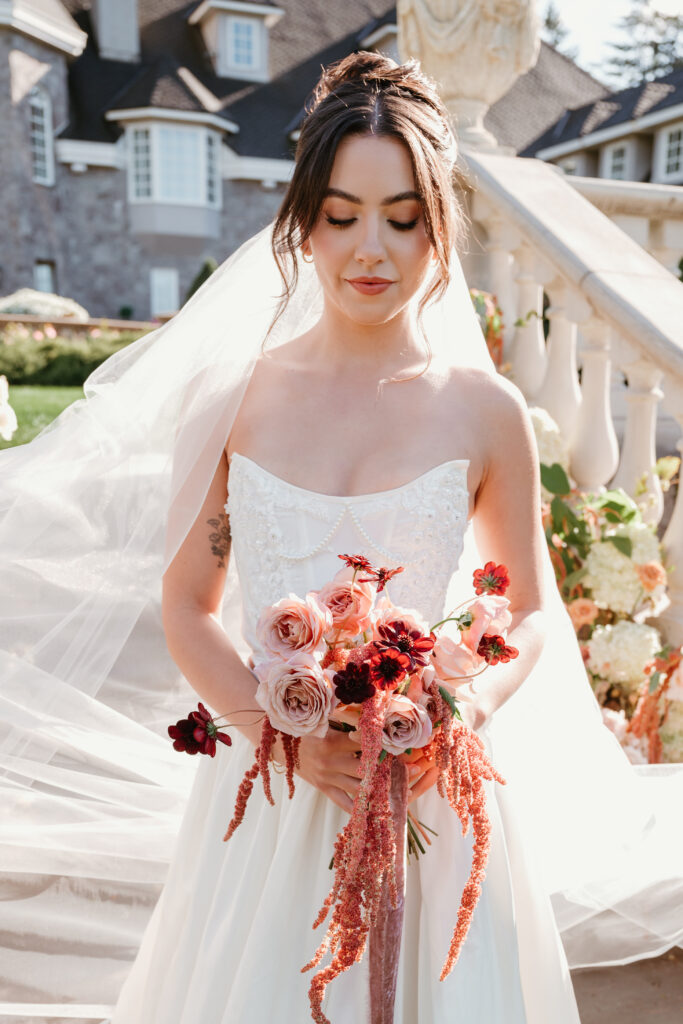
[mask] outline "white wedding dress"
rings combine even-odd
[[[283,774],[273,774],[274,807],[269,805],[257,780],[244,820],[228,843],[222,842],[242,776],[253,760],[254,747],[235,729],[231,748],[219,744],[215,758],[197,756],[197,771],[164,886],[117,1002],[111,1024],[302,1024],[311,1019],[307,994],[313,972],[300,972],[318,946],[328,921],[314,931],[311,926],[332,884],[331,858],[336,834],[347,819],[346,813],[298,776],[294,799],[289,800]],[[463,839],[457,817],[433,787],[412,805],[420,819],[439,832],[426,854],[408,865],[405,915],[394,1024],[577,1024],[579,1019],[566,960],[548,896],[535,884],[536,871],[518,829],[513,788],[487,783],[488,808],[492,823],[491,852],[483,890],[458,962],[446,981],[439,982],[471,857],[471,832]],[[261,608],[292,591],[302,596],[330,579],[340,569],[339,553],[361,553],[377,564],[406,567],[387,588],[394,604],[417,608],[432,623],[442,617],[448,584],[461,556],[468,515],[467,460],[448,460],[398,488],[350,498],[320,494],[286,482],[238,453],[231,462],[228,503],[233,548],[243,599],[243,637],[260,657],[253,631]],[[333,1024],[360,1024],[368,1020],[367,949],[363,960],[329,984],[322,1008]],[[486,727],[481,733],[495,765],[496,756]]]

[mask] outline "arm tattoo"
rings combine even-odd
[[[213,531],[209,535],[212,553],[218,557],[218,567],[225,568],[227,557],[229,553],[231,536],[229,522],[229,517],[227,513],[220,513],[218,517],[207,520],[208,524],[213,527]]]

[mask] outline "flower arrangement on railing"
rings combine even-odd
[[[509,364],[503,364],[503,331],[504,325],[502,311],[498,305],[496,297],[488,292],[477,289],[471,287],[470,294],[490,354],[498,371],[504,374],[510,369]]]
[[[579,641],[589,679],[600,704],[605,724],[615,733],[633,764],[683,761],[683,649],[664,644],[658,630],[644,621],[659,615],[670,603],[667,593],[667,569],[662,560],[662,549],[653,526],[643,522],[639,505],[619,488],[591,494],[572,487],[566,471],[557,461],[550,465],[541,461],[541,478],[546,496],[542,506],[543,525],[558,584]],[[671,483],[681,460],[667,457],[654,467],[666,489]]]

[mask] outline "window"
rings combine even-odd
[[[150,309],[152,317],[162,314],[171,314],[177,312],[179,305],[179,294],[178,271],[173,267],[160,267],[150,269]]]
[[[679,173],[683,168],[683,129],[675,129],[667,133],[666,140],[665,165],[665,172],[667,176]]]
[[[132,170],[131,201],[150,201],[164,203],[205,206],[221,208],[220,134],[205,127],[163,123],[131,128]]]
[[[610,177],[614,179],[624,179],[626,168],[626,146],[619,146],[611,149],[610,162]]]
[[[55,280],[55,269],[54,264],[50,261],[36,261],[34,265],[33,277],[34,281],[34,289],[42,292],[51,293],[56,293]]]
[[[146,128],[132,128],[133,154],[133,169],[134,191],[135,197],[139,199],[152,198],[151,157],[150,130]]]
[[[227,62],[229,67],[235,71],[246,70],[256,70],[261,64],[258,35],[258,25],[254,20],[235,17],[226,18],[227,39]]]
[[[46,185],[54,185],[54,164],[52,122],[52,110],[50,96],[44,89],[34,89],[30,95],[29,100],[30,134],[30,147],[32,171],[32,180],[36,183]]]

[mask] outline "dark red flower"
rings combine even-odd
[[[418,665],[425,666],[428,662],[428,656],[436,641],[435,635],[425,636],[417,629],[412,629],[402,620],[396,620],[391,623],[379,626],[378,631],[382,639],[375,641],[378,650],[383,650],[393,647],[407,654],[411,661],[411,671]]]
[[[217,740],[231,746],[232,740],[230,736],[220,732],[203,703],[198,702],[198,709],[190,713],[187,719],[178,720],[176,724],[168,727],[168,734],[174,740],[173,747],[179,751],[185,751],[190,754],[202,753],[215,756]]]
[[[519,650],[511,646],[506,646],[504,637],[498,635],[484,634],[481,638],[476,652],[485,659],[488,664],[495,665],[499,661],[504,662],[508,662],[518,656]]]
[[[410,656],[394,647],[389,647],[380,651],[370,658],[369,665],[370,680],[382,689],[392,689],[402,681],[412,666]]]
[[[370,582],[377,583],[377,593],[381,592],[389,581],[396,575],[403,571],[403,567],[400,566],[394,569],[390,569],[385,567],[375,568],[371,568],[367,570],[371,574],[369,577],[359,578],[359,582]]]
[[[344,669],[334,675],[333,680],[337,697],[343,704],[361,703],[374,695],[376,688],[370,680],[370,670],[368,662],[362,662],[358,664],[354,663],[347,664]]]
[[[356,570],[369,571],[374,571],[373,567],[370,561],[363,556],[359,555],[351,555],[341,554],[337,556],[344,561],[347,566]]]
[[[502,564],[497,565],[492,561],[488,561],[483,568],[475,570],[473,574],[473,581],[476,594],[489,593],[503,595],[507,589],[510,583],[508,571],[506,566]]]

